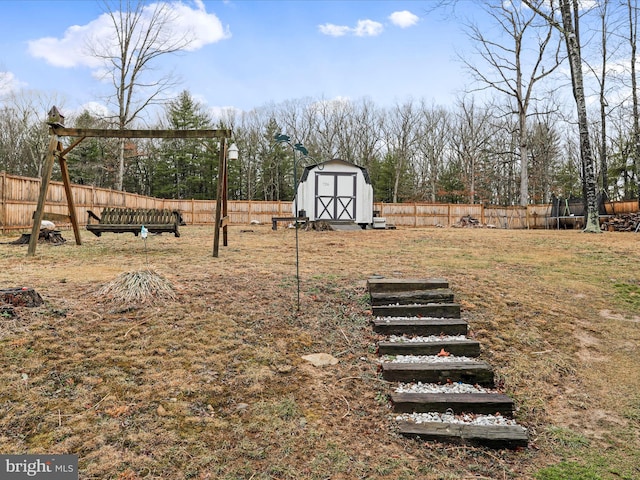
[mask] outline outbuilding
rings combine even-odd
[[[368,172],[365,168],[340,159],[335,159],[305,167],[298,185],[296,198],[293,205],[293,212],[297,208],[299,216],[306,216],[311,221],[319,221],[340,222],[357,224],[364,228],[372,223],[373,217],[373,190]]]

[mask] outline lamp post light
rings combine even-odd
[[[284,143],[289,145],[293,151],[293,163],[294,185],[294,213],[296,261],[297,298],[297,310],[300,311],[300,285],[299,262],[299,245],[298,222],[299,217],[297,191],[298,190],[297,171],[296,152],[300,152],[304,156],[308,156],[308,150],[300,143],[292,144],[289,136],[282,134],[277,134],[274,138],[276,143]]]
[[[239,150],[236,144],[232,143],[228,148],[227,152],[227,156],[228,160],[238,160],[239,156]]]

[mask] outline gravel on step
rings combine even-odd
[[[402,383],[397,386],[395,390],[396,393],[460,393],[464,394],[469,393],[493,393],[495,390],[485,388],[478,385],[474,385],[463,383],[439,384],[418,382],[416,383]]]
[[[464,335],[455,335],[449,336],[445,335],[415,336],[396,335],[392,335],[388,337],[388,342],[407,343],[417,343],[440,342],[445,342],[464,341],[469,339]]]
[[[430,355],[384,355],[380,357],[381,364],[382,363],[442,363],[461,362],[478,363],[477,359],[464,356],[458,356],[450,355],[446,356]]]
[[[450,412],[443,413],[433,412],[427,412],[425,413],[417,413],[403,414],[395,417],[396,421],[405,421],[420,424],[420,423],[435,422],[477,425],[517,425],[516,421],[512,419],[506,418],[498,414],[495,415],[465,414],[456,415]]]
[[[384,321],[390,323],[394,321],[411,320],[451,320],[450,318],[444,317],[436,317],[414,316],[391,316],[393,317],[385,316],[381,317],[377,316],[375,320],[380,321]]]

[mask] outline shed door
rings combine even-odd
[[[356,209],[356,173],[344,173],[316,172],[315,217],[316,220],[354,220]]]

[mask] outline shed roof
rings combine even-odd
[[[300,181],[301,183],[306,181],[310,171],[316,168],[322,170],[324,166],[333,163],[339,163],[353,167],[361,170],[363,174],[366,183],[371,185],[371,181],[367,169],[347,161],[340,159],[334,159],[312,165],[309,165],[305,167]]]

